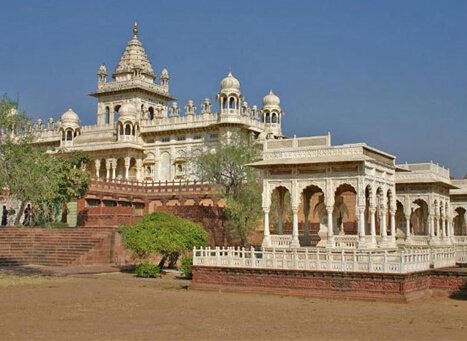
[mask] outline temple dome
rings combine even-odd
[[[233,76],[231,72],[229,72],[227,76],[222,80],[220,84],[221,86],[221,90],[225,90],[229,89],[240,90],[240,82]]]
[[[272,90],[270,90],[270,91],[263,99],[263,105],[264,107],[269,106],[280,106],[280,98],[276,95],[274,94]]]
[[[75,112],[70,108],[66,111],[66,112],[62,114],[61,118],[61,122],[62,126],[79,127],[79,124],[80,120],[78,114]]]
[[[122,121],[133,121],[136,119],[137,111],[136,107],[133,104],[129,103],[125,103],[123,104],[122,104],[119,110],[119,120]]]
[[[138,27],[136,22],[133,31],[134,34],[132,39],[130,40],[119,61],[115,72],[114,77],[120,74],[132,73],[136,70],[139,70],[143,74],[149,77],[154,80],[155,76],[152,66],[147,55],[146,54],[141,42],[138,39]]]

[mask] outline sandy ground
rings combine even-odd
[[[402,304],[274,296],[268,295],[224,293],[188,290],[189,281],[176,280],[175,274],[170,274],[163,279],[152,280],[138,279],[129,274],[119,273],[69,275],[65,277],[46,277],[27,274],[20,277],[0,271],[0,339],[5,340],[126,340],[183,339],[200,340],[241,339],[388,340],[467,340],[467,301],[438,297],[419,303]]]

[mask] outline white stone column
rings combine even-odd
[[[407,242],[409,240],[411,239],[410,224],[410,219],[411,215],[410,214],[406,215],[408,214],[405,215],[406,223],[406,229],[405,234],[406,234],[405,238]]]
[[[293,220],[292,237],[291,247],[300,247],[300,245],[298,235],[298,208],[296,207],[292,207],[293,216]]]
[[[395,215],[395,211],[391,209],[390,212],[390,246],[395,247],[396,245],[396,229],[395,225],[396,225]]]
[[[385,241],[387,240],[387,207],[383,206],[381,209],[380,229],[381,237],[382,235],[382,240]]]
[[[125,157],[124,161],[125,171],[125,180],[129,180],[129,171],[131,158],[129,157]]]
[[[436,237],[439,238],[440,236],[440,217],[439,210],[437,210],[435,211],[436,231]]]
[[[95,161],[96,177],[97,178],[99,178],[100,174],[100,168],[101,164],[100,159],[96,159]]]
[[[446,213],[444,208],[444,204],[443,206],[441,206],[440,214],[441,224],[441,232],[443,236],[443,239],[447,241],[447,234],[446,217]]]
[[[270,247],[272,246],[270,233],[269,222],[269,207],[263,207],[264,215],[264,234],[263,238],[262,247]]]
[[[115,159],[112,159],[112,165],[111,163],[112,171],[112,178],[114,182],[116,178],[117,159],[113,158]]]
[[[110,159],[106,159],[106,180],[109,180],[110,179],[110,175],[111,163]]]
[[[334,206],[326,206],[327,216],[327,245],[328,247],[332,247],[334,246],[334,242],[333,223],[333,212]]]
[[[430,239],[431,242],[434,242],[435,238],[435,229],[434,216],[433,214],[429,214],[428,217],[428,227]]]
[[[375,219],[376,209],[374,206],[370,206],[369,210],[370,214],[370,225],[371,243],[374,247],[375,246],[377,245],[376,236],[376,223]]]
[[[136,162],[136,177],[137,181],[142,181],[142,159],[137,159]]]
[[[365,232],[365,206],[361,206],[363,207],[358,207],[357,213],[358,211],[359,215],[358,224],[359,236],[358,247],[361,248],[366,247]]]

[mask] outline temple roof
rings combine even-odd
[[[120,74],[132,73],[136,70],[138,70],[142,73],[154,79],[155,75],[151,64],[147,55],[146,54],[141,42],[138,39],[138,26],[135,22],[133,30],[133,36],[123,53],[121,58],[118,64],[115,72],[113,76],[114,78]]]

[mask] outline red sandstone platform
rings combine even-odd
[[[432,288],[441,289],[450,293],[462,290],[466,287],[467,279],[467,271],[457,271],[458,267],[434,271],[426,271],[407,274],[384,274],[349,272],[282,270],[238,268],[193,266],[193,282],[190,288],[202,290],[213,290],[231,292],[245,292],[331,298],[370,300],[378,300],[405,303],[423,299],[430,296]]]

